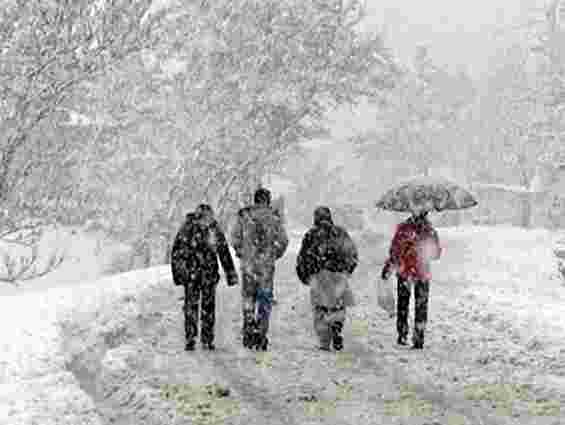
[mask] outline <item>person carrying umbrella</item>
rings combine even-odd
[[[381,278],[386,281],[395,269],[397,276],[397,344],[407,345],[408,325],[408,312],[412,285],[414,288],[415,308],[414,327],[412,335],[413,349],[422,349],[424,344],[424,336],[428,315],[429,290],[431,277],[430,261],[440,259],[441,251],[438,234],[426,217],[431,210],[462,209],[477,205],[476,201],[467,191],[452,183],[442,179],[420,178],[407,182],[387,192],[377,204],[378,207],[395,211],[411,212],[412,214],[407,220],[398,225],[390,247],[389,254],[381,272]]]
[[[407,345],[408,323],[408,313],[411,293],[410,282],[412,282],[414,287],[415,308],[413,338],[413,349],[422,349],[424,342],[424,334],[428,313],[429,286],[431,277],[429,262],[432,259],[439,259],[441,252],[438,235],[427,219],[428,212],[426,211],[412,216],[398,226],[390,247],[389,256],[383,268],[381,277],[387,281],[394,267],[397,272],[397,330],[398,336],[397,343],[401,345]]]

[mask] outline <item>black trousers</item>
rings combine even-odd
[[[424,340],[424,336],[428,315],[429,285],[429,281],[425,280],[418,280],[413,283],[414,288],[415,308],[414,320],[413,343],[419,343],[423,344]],[[406,338],[409,330],[408,321],[408,315],[411,292],[409,283],[398,275],[397,288],[397,332],[400,337]]]
[[[212,343],[214,339],[216,289],[217,283],[202,281],[197,281],[185,285],[185,297],[183,309],[185,320],[185,334],[187,342],[194,340],[198,334],[198,324],[200,319],[201,330],[200,337],[201,342],[205,344]]]

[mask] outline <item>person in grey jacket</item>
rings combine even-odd
[[[289,243],[287,234],[280,216],[271,206],[271,192],[264,188],[260,188],[254,194],[254,205],[243,208],[238,212],[237,219],[232,230],[231,241],[237,257],[240,259],[240,265],[242,281],[243,345],[247,348],[255,348],[266,351],[269,343],[267,336],[272,306],[275,268],[275,262],[284,255]]]

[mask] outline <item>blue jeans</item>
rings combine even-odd
[[[269,321],[272,307],[273,293],[273,284],[275,269],[274,262],[242,262],[241,266],[242,284],[243,334],[249,333],[256,324],[262,337],[265,337],[269,328]]]
[[[257,288],[253,297],[248,296],[244,298],[244,332],[249,331],[249,327],[256,323],[259,331],[262,337],[265,337],[268,332],[269,328],[270,317],[272,309],[273,293],[272,289]]]

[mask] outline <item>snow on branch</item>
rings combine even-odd
[[[475,189],[496,189],[508,192],[519,193],[531,193],[532,191],[528,188],[521,186],[514,185],[496,184],[481,183],[471,185]]]
[[[61,265],[66,257],[66,253],[55,250],[49,253],[45,260],[40,253],[40,241],[45,233],[45,228],[35,223],[30,223],[18,227],[5,230],[0,233],[0,242],[3,246],[0,250],[0,282],[9,283],[19,287],[19,282],[39,278],[53,271]]]

